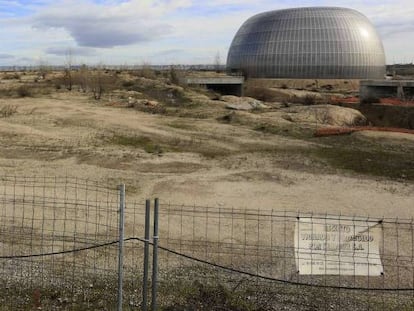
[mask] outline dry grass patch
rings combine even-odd
[[[145,136],[132,136],[116,134],[109,139],[109,142],[112,144],[131,147],[138,148],[142,149],[148,153],[152,153],[159,154],[165,152],[165,149],[158,143],[149,137]]]
[[[5,105],[0,108],[0,117],[5,118],[9,117],[16,113],[17,113],[17,106],[13,105]]]

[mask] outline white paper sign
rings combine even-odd
[[[296,223],[295,234],[295,250],[296,264],[299,274],[310,275],[346,275],[377,276],[383,274],[383,269],[379,252],[379,248],[382,230],[382,225],[378,223],[348,220],[338,220],[307,218],[299,218]]]

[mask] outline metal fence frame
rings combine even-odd
[[[88,180],[52,177],[14,177],[2,176],[0,180],[0,266],[4,292],[15,290],[16,295],[0,297],[6,310],[29,306],[42,307],[42,298],[51,287],[62,288],[66,296],[53,298],[54,293],[47,293],[62,308],[77,304],[77,298],[87,307],[88,297],[96,295],[112,303],[103,304],[103,308],[122,310],[126,308],[147,310],[149,300],[152,311],[169,302],[166,292],[171,291],[171,279],[179,286],[193,286],[194,281],[206,286],[210,284],[223,284],[233,291],[256,290],[252,295],[258,304],[264,294],[269,305],[288,304],[299,310],[316,309],[335,310],[400,310],[414,308],[414,224],[412,219],[394,219],[307,213],[258,209],[245,209],[165,204],[155,198],[152,210],[150,199],[144,202],[128,202],[124,185],[104,185]],[[380,255],[384,268],[382,276],[298,275],[295,260],[295,249],[292,237],[301,217],[311,220],[312,226],[329,221],[361,223],[374,222],[381,225]],[[150,216],[153,211],[152,237]],[[116,280],[117,287],[108,285]],[[148,275],[152,269],[151,281]],[[46,304],[46,309],[54,306]]]

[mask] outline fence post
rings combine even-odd
[[[148,303],[147,299],[148,293],[148,282],[149,260],[149,249],[150,227],[150,200],[147,199],[145,203],[145,221],[144,244],[144,261],[143,266],[144,264],[143,277],[143,285],[142,296],[143,294],[142,303],[142,308],[140,308],[144,311],[147,311],[147,307]]]
[[[122,311],[123,299],[123,268],[124,234],[124,223],[125,215],[124,217],[125,201],[125,184],[121,184],[119,187],[120,202],[119,219],[119,242],[118,247],[119,245],[118,256],[118,305],[117,310]]]
[[[156,299],[157,293],[157,285],[158,263],[158,228],[159,206],[159,199],[157,198],[155,199],[154,210],[154,222],[153,249],[153,258],[152,285],[152,311],[156,311],[157,307]]]

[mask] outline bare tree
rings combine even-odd
[[[136,70],[136,75],[142,77],[149,79],[156,79],[156,74],[152,67],[151,68],[151,64],[147,62],[145,62],[141,65],[140,69]]]
[[[66,53],[65,57],[65,61],[64,78],[63,78],[67,89],[70,91],[72,90],[74,81],[73,76],[72,69],[73,59],[73,55],[72,50],[73,49],[69,48]]]
[[[221,70],[221,58],[220,53],[218,50],[214,58],[214,64],[216,72],[220,72]]]
[[[171,65],[169,71],[169,78],[171,83],[178,85],[180,85],[180,79],[178,71],[175,66]]]
[[[83,64],[82,64],[79,70],[76,74],[76,79],[75,77],[76,82],[79,86],[81,91],[84,92],[85,92],[88,90],[88,86],[90,77],[90,71],[87,65]]]
[[[115,77],[110,73],[105,73],[105,71],[103,65],[99,65],[98,67],[91,72],[88,79],[88,83],[89,87],[92,92],[95,99],[96,100],[100,100],[102,96],[102,94],[108,91],[112,88],[114,87],[115,81]]]
[[[41,79],[45,79],[47,75],[50,71],[50,67],[47,62],[47,61],[40,59],[39,62],[38,70],[39,76]]]

